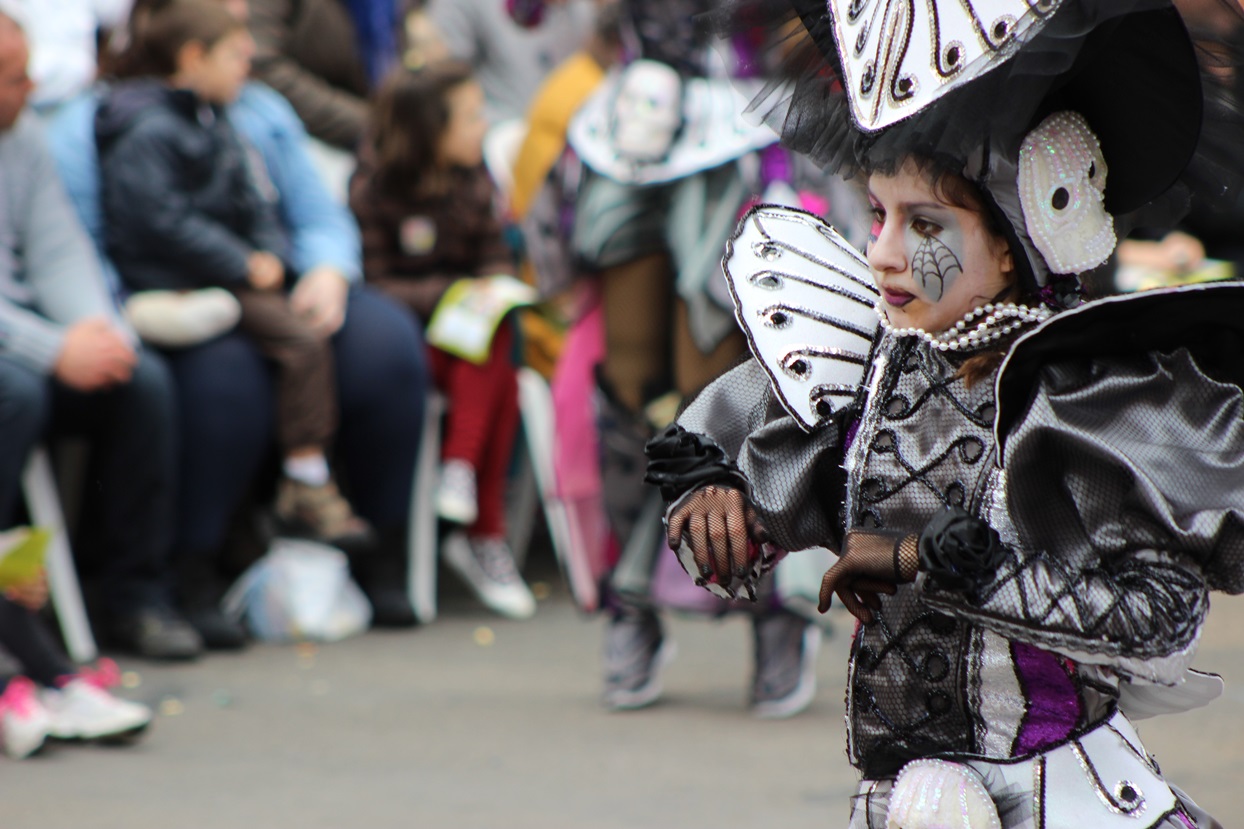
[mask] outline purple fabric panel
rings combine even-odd
[[[1018,676],[1028,702],[1028,709],[1021,726],[1016,748],[1016,755],[1025,755],[1065,741],[1079,723],[1082,713],[1082,706],[1077,689],[1059,657],[1030,645],[1012,642],[1011,649]]]

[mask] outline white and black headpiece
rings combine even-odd
[[[834,171],[896,169],[907,157],[919,156],[947,172],[961,173],[981,188],[1016,252],[1021,281],[1032,293],[1046,286],[1052,274],[1080,274],[1107,261],[1115,245],[1116,227],[1126,215],[1169,194],[1196,152],[1202,121],[1201,78],[1192,42],[1169,0],[740,0],[738,6],[771,15],[782,5],[798,14],[810,34],[804,52],[787,62],[788,72],[752,105],[782,134],[783,142]]]

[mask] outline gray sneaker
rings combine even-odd
[[[805,710],[815,696],[816,686],[815,666],[822,635],[820,628],[789,612],[778,611],[754,618],[753,626],[755,669],[751,699],[753,712],[757,717],[775,719],[791,717]]]
[[[611,710],[633,710],[649,706],[658,699],[662,690],[662,675],[665,667],[676,656],[676,645],[665,640],[660,621],[654,612],[645,611],[616,615],[606,626],[604,655],[605,687],[603,698],[604,705]]]

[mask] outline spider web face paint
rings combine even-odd
[[[913,275],[924,291],[929,300],[933,302],[939,302],[956,278],[964,272],[959,259],[951,249],[935,236],[925,236],[914,251],[911,262]]]

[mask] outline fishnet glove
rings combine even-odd
[[[668,541],[685,570],[702,586],[722,597],[733,599],[742,594],[754,601],[756,583],[776,560],[762,548],[767,536],[753,507],[748,503],[742,491],[732,486],[708,485],[694,491],[671,512],[667,523]]]
[[[846,609],[866,625],[872,621],[874,611],[880,608],[879,594],[893,595],[897,584],[914,581],[919,567],[918,536],[871,531],[851,530],[846,534],[840,559],[825,573],[822,582],[818,610],[823,613],[829,609],[832,597],[836,593]]]

